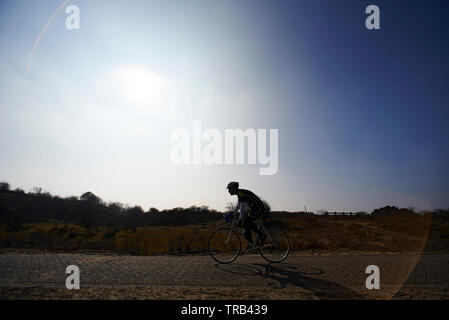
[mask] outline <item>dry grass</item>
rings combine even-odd
[[[293,250],[303,250],[314,251],[325,250],[338,251],[421,252],[428,241],[430,229],[438,233],[436,237],[431,237],[431,251],[449,251],[449,223],[445,222],[432,221],[431,215],[407,217],[402,216],[385,218],[361,217],[343,217],[301,216],[293,214],[279,214],[274,216],[274,220],[283,226],[289,233]],[[200,225],[192,225],[172,227],[144,227],[132,229],[121,229],[105,227],[92,227],[88,228],[77,225],[52,222],[53,223],[36,223],[23,225],[19,230],[13,230],[7,225],[0,225],[0,248],[6,249],[17,248],[23,249],[56,250],[70,251],[77,250],[103,250],[119,253],[142,255],[148,255],[187,252],[206,252],[209,235],[221,223],[213,222]]]
[[[422,250],[427,240],[431,226],[431,217],[427,216],[392,218],[379,218],[365,217],[361,218],[353,217],[323,217],[311,216],[296,222],[289,218],[286,224],[289,228],[294,248],[301,250],[350,250],[365,251],[388,252],[418,252]]]

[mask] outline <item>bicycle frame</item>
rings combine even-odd
[[[232,221],[229,220],[230,215],[225,216],[226,222],[230,223],[230,227],[220,227],[215,230],[210,237],[208,243],[208,251],[214,260],[220,263],[231,263],[241,254],[247,253],[251,251],[258,251],[261,256],[270,263],[278,263],[283,261],[287,257],[290,250],[290,242],[286,233],[278,227],[274,226],[274,229],[280,230],[285,236],[287,246],[283,256],[278,259],[273,259],[266,255],[267,254],[271,255],[272,253],[271,249],[265,252],[266,247],[267,248],[277,248],[280,241],[283,243],[281,239],[274,239],[277,237],[269,233],[270,226],[264,226],[264,217],[263,215],[254,221],[255,223],[258,219],[257,227],[266,237],[268,244],[264,243],[264,245],[255,245],[244,237],[242,238],[252,246],[246,250],[242,250],[241,243],[242,239],[241,232],[236,230],[236,225],[237,215],[232,213]],[[214,251],[211,245],[215,234],[219,234],[221,232],[222,237],[221,243],[223,246],[223,237],[225,238],[224,245],[225,247],[233,242],[232,246],[230,247],[231,251],[236,249],[235,254],[226,260],[222,260],[216,256],[215,252],[220,255],[220,251]],[[239,248],[234,248],[236,243]],[[234,240],[238,241],[234,244]],[[219,240],[219,237],[215,238]]]
[[[236,216],[234,213],[233,218],[229,232],[228,237],[225,242],[225,245],[227,245],[231,237],[232,231],[234,227],[235,223]]]
[[[276,246],[276,244],[272,237],[271,236],[268,232],[266,227],[263,225],[262,221],[259,221],[258,227],[267,237],[270,241],[271,244],[269,245],[265,245],[261,247],[267,247]]]
[[[265,245],[262,247],[269,247],[273,246],[274,242],[274,241],[267,231],[267,229],[264,225],[262,221],[263,219],[262,215],[260,218],[258,218],[259,221],[257,226],[268,238],[271,242],[273,244],[269,245]],[[229,232],[228,237],[225,242],[225,245],[227,245],[231,237],[232,231],[234,228],[235,222],[237,215],[235,214],[233,214],[233,219],[230,228]],[[257,246],[255,246],[255,247],[248,250],[247,251],[255,250],[261,247]],[[246,242],[247,241],[248,242],[246,238],[244,238]]]

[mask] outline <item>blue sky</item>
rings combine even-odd
[[[235,180],[266,199],[278,210],[302,210],[305,204],[309,210],[370,210],[386,205],[427,209],[449,207],[449,130],[446,124],[449,117],[448,3],[444,1],[285,1],[199,1],[70,1],[80,8],[81,30],[65,29],[66,14],[63,9],[53,20],[38,45],[26,71],[26,64],[33,44],[47,21],[63,1],[0,1],[0,151],[0,178],[26,190],[38,186],[60,196],[78,195],[89,190],[106,200],[162,209],[196,204],[221,209],[232,199],[224,189],[228,181]],[[191,130],[193,120],[201,120],[204,128],[279,129],[279,170],[275,176],[259,176],[257,165],[174,165],[170,161],[170,133],[179,128]],[[365,27],[365,8],[371,4],[379,5],[381,29],[368,31]]]

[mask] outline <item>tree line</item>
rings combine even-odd
[[[116,202],[105,203],[101,198],[91,192],[86,192],[79,197],[74,196],[63,198],[52,195],[41,188],[35,188],[28,193],[20,189],[11,190],[10,185],[6,182],[0,182],[0,224],[9,224],[17,227],[25,223],[60,221],[75,223],[85,227],[94,226],[103,226],[127,228],[132,228],[148,226],[173,226],[205,223],[220,220],[223,213],[205,206],[193,206],[186,208],[179,207],[160,211],[156,208],[151,208],[146,211],[139,206],[129,206]],[[400,208],[393,206],[385,206],[385,207],[373,210],[371,214],[365,214],[355,213],[356,216],[365,216],[375,218],[394,216],[413,216],[432,213],[435,217],[449,218],[449,210],[438,209],[431,212],[417,212],[412,208]],[[317,216],[312,212],[298,212],[294,213],[281,211],[283,212],[273,212],[272,215]],[[266,210],[270,211],[270,204],[264,200]],[[233,206],[230,202],[225,209],[232,210]]]
[[[63,221],[78,224],[86,227],[93,226],[105,226],[131,228],[147,226],[178,225],[198,224],[217,220],[223,218],[219,212],[206,206],[193,206],[186,208],[179,207],[161,211],[155,208],[145,211],[139,206],[130,206],[115,202],[106,203],[99,197],[91,192],[86,192],[79,197],[74,196],[63,198],[56,196],[44,191],[40,188],[35,188],[27,193],[20,189],[11,190],[8,183],[2,182],[0,186],[0,224],[12,224],[19,225],[26,223],[57,221]]]

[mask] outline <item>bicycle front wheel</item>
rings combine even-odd
[[[241,241],[236,231],[232,229],[228,228],[219,228],[213,232],[209,239],[208,246],[208,250],[210,255],[216,262],[224,264],[233,262],[237,258],[241,251]]]
[[[290,241],[287,234],[281,229],[278,227],[272,226],[270,227],[266,227],[264,231],[267,237],[263,245],[258,246],[259,252],[264,259],[271,263],[277,263],[281,262],[286,259],[290,251]]]

